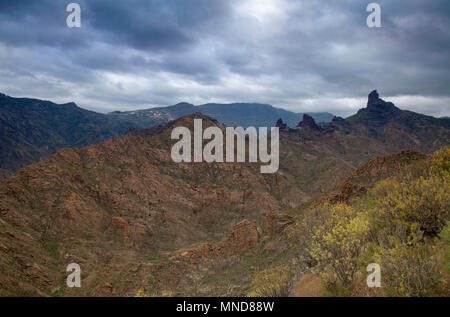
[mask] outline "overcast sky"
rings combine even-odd
[[[369,91],[377,89],[383,99],[392,101],[401,108],[436,116],[450,115],[450,0],[396,0],[376,1],[382,7],[381,28],[368,28],[366,6],[373,1],[349,0],[305,1],[295,0],[17,0],[0,0],[0,92],[13,96],[46,99],[61,103],[73,101],[82,107],[99,111],[128,110],[171,105],[181,101],[199,104],[210,102],[260,102],[295,111],[327,111],[346,117],[365,105]],[[81,28],[68,28],[66,6],[72,1],[81,5]]]

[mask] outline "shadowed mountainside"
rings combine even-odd
[[[60,105],[47,101],[25,98],[13,98],[0,93],[0,178],[10,175],[18,169],[47,157],[64,147],[81,147],[102,142],[122,134],[129,129],[135,127],[142,127],[138,122],[123,119],[117,120],[102,114],[80,108],[74,103],[69,103]],[[160,121],[146,121],[145,126],[158,123]]]

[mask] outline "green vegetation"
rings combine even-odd
[[[136,292],[135,297],[172,297],[174,296],[172,292],[168,291],[164,291],[160,293],[156,293],[148,294],[143,290],[141,289]]]
[[[295,273],[294,267],[290,266],[276,266],[278,267],[273,267],[260,271],[255,272],[251,284],[251,292],[247,295],[250,297],[286,297],[290,296],[292,291],[293,281],[292,277]]]
[[[40,241],[43,247],[53,258],[57,259],[59,256],[58,250],[59,246],[58,241],[52,237],[46,232],[43,232],[40,237]]]
[[[154,253],[149,255],[145,258],[151,263],[154,264],[158,264],[166,260],[167,258],[168,257],[160,252],[156,252]]]
[[[324,295],[333,296],[343,296],[367,294],[364,276],[366,266],[370,263],[377,263],[381,266],[382,288],[377,295],[394,296],[448,296],[450,251],[450,230],[449,226],[450,212],[450,148],[445,148],[435,153],[429,160],[412,165],[397,175],[379,182],[363,197],[347,204],[324,204],[315,207],[306,214],[297,227],[303,230],[309,229],[308,251],[314,263],[313,269],[324,281]],[[284,281],[279,277],[278,282]]]
[[[353,280],[354,276],[358,269],[358,257],[362,252],[361,245],[367,242],[370,230],[368,216],[362,213],[358,213],[350,206],[343,204],[340,204],[329,207],[330,214],[324,220],[324,224],[317,226],[312,235],[312,244],[309,251],[312,257],[317,261],[319,265],[329,267],[329,269],[323,272],[325,279],[334,284],[349,285]]]

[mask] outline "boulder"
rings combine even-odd
[[[186,263],[195,265],[200,263],[206,259],[212,259],[229,254],[236,254],[241,253],[257,245],[259,241],[259,235],[257,227],[246,219],[236,224],[235,230],[228,235],[224,240],[216,244],[208,243],[204,243],[201,248],[187,250],[180,255],[177,259],[179,259]]]
[[[284,214],[282,214],[271,212],[266,215],[266,230],[268,233],[273,235],[282,233],[287,227],[294,223],[294,218],[291,216]]]
[[[235,229],[222,243],[223,247],[235,253],[243,252],[257,245],[259,238],[259,234],[256,226],[247,220],[245,219],[237,224]]]

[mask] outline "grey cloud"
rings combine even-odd
[[[351,114],[358,106],[363,106],[367,93],[377,88],[385,99],[393,98],[406,108],[434,115],[450,115],[450,3],[445,0],[430,0],[378,1],[382,8],[382,29],[370,29],[365,25],[367,4],[373,1],[341,0],[320,1],[270,0],[158,0],[98,1],[78,0],[82,9],[82,29],[70,29],[65,26],[67,0],[16,1],[2,0],[0,6],[0,91],[10,94],[66,101],[73,100],[86,107],[103,111],[173,104],[181,100],[197,103],[210,102],[256,101],[300,111],[330,111],[340,115]]]

